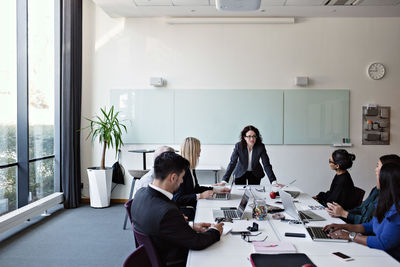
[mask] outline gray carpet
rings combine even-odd
[[[18,266],[47,267],[72,266],[99,267],[122,266],[123,261],[134,249],[133,233],[129,224],[128,230],[121,230],[125,213],[125,209],[121,203],[104,209],[94,209],[88,205],[84,205],[76,209],[52,209],[52,216],[36,218],[27,223],[0,235],[0,265],[9,267]]]

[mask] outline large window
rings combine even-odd
[[[9,212],[48,195],[58,189],[59,177],[55,177],[59,172],[55,170],[55,149],[54,145],[59,137],[59,130],[54,125],[59,125],[55,110],[59,87],[57,83],[59,72],[56,68],[59,64],[59,31],[59,2],[52,0],[0,0],[0,34],[3,38],[0,44],[0,185],[0,215]]]
[[[16,128],[17,120],[17,50],[16,46],[17,42],[16,36],[17,30],[16,21],[16,4],[15,0],[0,0],[0,34],[2,37],[0,44],[0,131],[0,167],[0,183],[0,214],[16,209],[16,179],[17,171],[16,164],[17,160],[16,137],[17,132]]]

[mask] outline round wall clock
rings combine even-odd
[[[385,74],[385,66],[381,63],[373,63],[369,65],[367,72],[369,77],[374,80],[378,80],[383,78]]]

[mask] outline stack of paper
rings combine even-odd
[[[296,249],[292,243],[288,242],[281,242],[275,241],[277,242],[271,241],[265,241],[263,242],[253,242],[254,247],[254,251],[257,253],[271,254],[284,253],[296,253]]]

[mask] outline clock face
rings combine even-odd
[[[383,78],[385,74],[385,68],[383,64],[379,63],[372,63],[368,68],[368,74],[371,79],[378,80]]]

